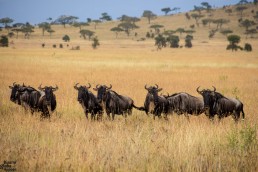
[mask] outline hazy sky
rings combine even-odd
[[[181,8],[181,12],[187,11],[193,9],[193,5],[199,5],[203,2],[207,2],[211,5],[217,7],[221,7],[224,5],[235,4],[239,2],[239,0],[39,0],[0,0],[0,18],[9,17],[15,20],[14,23],[19,22],[29,22],[35,24],[46,21],[46,19],[50,17],[54,20],[58,18],[61,15],[71,15],[79,17],[79,21],[86,21],[87,18],[95,19],[99,19],[101,13],[106,12],[114,19],[116,19],[124,14],[131,16],[140,17],[144,10],[150,10],[158,15],[163,15],[161,8],[168,7],[172,8],[177,7]]]

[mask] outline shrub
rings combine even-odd
[[[55,45],[54,43],[53,48],[56,48],[56,44]]]
[[[59,44],[59,48],[63,48],[63,44]]]
[[[227,38],[230,44],[227,46],[227,50],[230,50],[230,48],[233,52],[233,50],[237,51],[237,49],[241,49],[243,47],[239,47],[237,44],[240,42],[241,38],[240,36],[236,35],[229,35]]]
[[[192,39],[191,37],[186,37],[185,40],[185,47],[190,48],[192,47],[192,41],[191,43]]]
[[[169,42],[171,48],[178,48],[179,46],[179,41],[180,41],[178,36],[174,35],[171,35],[167,38],[167,42]]]
[[[0,47],[8,47],[9,46],[9,42],[8,37],[3,35],[2,37],[1,35],[0,43]]]
[[[70,37],[67,35],[66,35],[62,38],[65,42],[69,42],[70,41]]]
[[[250,52],[252,51],[252,45],[248,43],[246,43],[244,47],[244,50]]]
[[[100,45],[99,41],[97,37],[95,37],[94,36],[92,45],[93,49],[96,49],[98,45],[99,46]]]

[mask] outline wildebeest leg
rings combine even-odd
[[[85,111],[85,114],[87,120],[88,118],[88,112]]]
[[[186,112],[184,112],[184,115],[189,123],[190,120],[189,119],[189,114]]]
[[[112,112],[112,120],[114,120],[115,114],[116,113]]]
[[[91,120],[95,120],[95,115],[92,111],[91,116]]]
[[[243,110],[244,109],[241,110],[242,116],[242,120],[246,119],[245,118],[245,114]]]

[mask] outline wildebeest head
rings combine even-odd
[[[96,88],[92,88],[96,91],[97,91],[97,98],[98,102],[100,102],[105,99],[106,95],[106,92],[112,88],[112,86],[110,83],[110,87],[108,87],[105,85],[96,85]]]
[[[15,83],[14,81],[13,86],[9,86],[10,90],[11,88],[11,93],[10,100],[15,103],[18,102],[16,103],[20,104],[20,92],[26,87],[23,83],[23,85],[16,84],[16,81]]]
[[[160,87],[156,84],[155,85],[157,86],[153,86],[147,87],[147,85],[145,85],[145,88],[148,92],[150,94],[154,96],[154,95],[157,96],[158,94],[158,92],[162,91],[162,88],[158,88]]]
[[[76,84],[75,84],[74,88],[78,91],[78,95],[77,99],[79,103],[82,103],[83,99],[83,97],[87,97],[88,93],[88,89],[91,87],[90,83],[88,87],[86,86],[79,86],[78,88],[78,84],[80,84],[78,83]]]
[[[200,91],[200,89],[199,91],[200,86],[195,90],[201,95],[202,95],[204,103],[204,107],[206,110],[214,104],[215,100],[215,93],[216,89],[213,85],[214,90],[213,91],[208,89],[204,89]]]
[[[37,88],[40,90],[44,92],[45,94],[47,106],[48,105],[52,104],[51,103],[52,98],[54,98],[54,96],[53,92],[57,90],[58,90],[58,86],[57,85],[54,89],[52,86],[46,86],[43,88],[42,89],[41,85]]]

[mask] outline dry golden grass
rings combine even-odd
[[[97,50],[93,50],[88,42],[75,37],[70,44],[82,46],[80,51],[72,51],[67,48],[59,49],[54,49],[49,46],[53,43],[59,43],[60,38],[46,39],[47,48],[40,48],[42,40],[39,35],[30,40],[19,39],[9,48],[0,48],[0,156],[0,163],[6,160],[13,160],[17,161],[16,167],[18,171],[257,171],[258,167],[257,125],[258,121],[257,113],[258,85],[257,75],[258,71],[258,44],[257,40],[247,40],[254,46],[254,51],[250,53],[225,51],[227,43],[222,36],[203,44],[207,36],[201,32],[197,32],[197,38],[193,42],[194,47],[190,49],[165,49],[157,52],[152,41],[140,42],[122,39],[112,40],[111,36],[102,40],[101,45]],[[246,120],[236,124],[230,117],[223,119],[221,123],[211,123],[203,114],[197,117],[192,115],[189,122],[182,116],[171,115],[168,121],[162,120],[155,120],[136,110],[125,121],[121,116],[116,116],[115,121],[109,121],[105,118],[102,122],[86,121],[82,108],[76,100],[77,93],[72,86],[77,82],[84,84],[90,83],[94,86],[98,84],[112,84],[114,90],[122,94],[132,97],[138,106],[142,106],[146,95],[145,84],[152,85],[157,83],[162,88],[164,94],[184,91],[199,97],[196,91],[196,87],[209,88],[213,85],[226,96],[237,97],[243,102],[246,115]],[[39,84],[48,85],[58,85],[59,89],[56,93],[58,103],[57,108],[50,121],[40,121],[39,114],[32,115],[24,113],[23,109],[9,101],[10,89],[7,87],[15,82],[28,84],[37,88]],[[159,21],[170,22],[162,16]],[[104,30],[100,30],[100,35],[105,35]],[[60,28],[62,34],[66,31]],[[68,32],[73,32],[70,27]],[[39,29],[35,34],[40,33]]]

